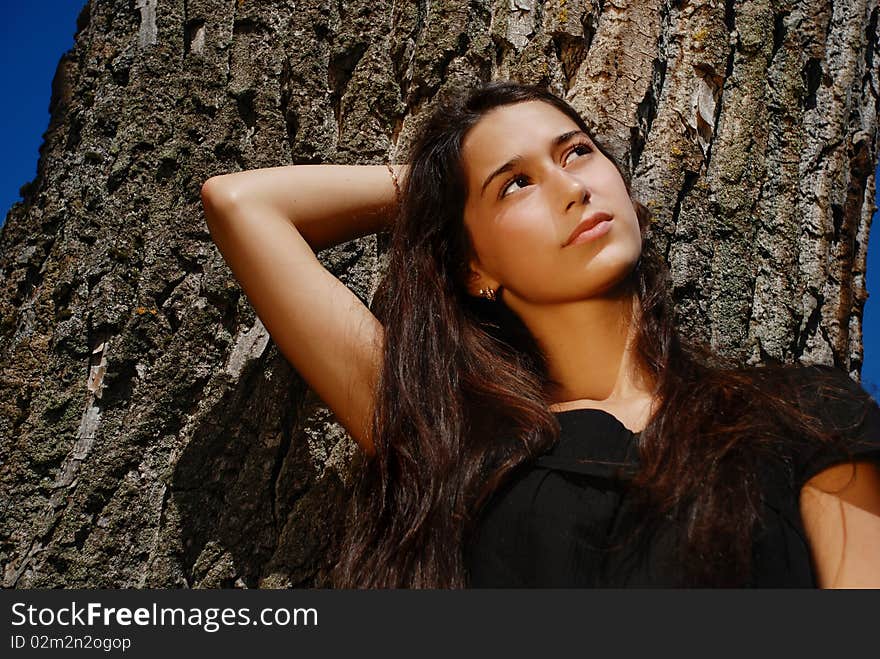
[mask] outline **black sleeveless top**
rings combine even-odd
[[[627,549],[623,533],[632,523],[626,485],[627,476],[637,469],[639,433],[630,432],[615,416],[598,409],[573,409],[555,413],[562,429],[558,441],[550,451],[522,469],[495,493],[482,511],[473,537],[464,550],[469,587],[675,587],[683,585],[674,524],[669,524],[651,536],[650,545]],[[801,443],[788,460],[766,467],[760,478],[764,486],[762,526],[754,536],[752,587],[817,587],[799,507],[799,491],[806,481],[827,467],[846,460],[845,456]],[[874,401],[858,402],[855,395],[851,401],[821,400],[823,417],[843,424],[865,410],[864,422],[848,434],[852,457],[880,462],[880,409]],[[839,370],[839,381],[857,395],[865,391]],[[816,366],[798,368],[799,377],[809,377],[812,369],[831,370]]]

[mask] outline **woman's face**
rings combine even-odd
[[[642,241],[637,216],[623,180],[613,163],[598,150],[572,119],[550,104],[540,101],[530,101],[496,108],[483,117],[466,135],[462,148],[468,191],[463,218],[478,257],[470,263],[473,271],[479,274],[468,287],[475,296],[479,288],[504,286],[503,296],[513,296],[531,303],[566,302],[599,295],[623,280],[636,264],[641,251]],[[581,222],[597,213],[605,213],[612,219],[599,227],[596,237],[566,244],[570,235]]]

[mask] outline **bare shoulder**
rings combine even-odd
[[[819,586],[834,588],[880,588],[880,464],[863,460],[833,465],[818,473],[805,484],[800,493],[800,511],[812,555]]]

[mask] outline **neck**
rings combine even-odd
[[[647,378],[642,374],[634,354],[634,318],[639,311],[638,298],[629,290],[592,298],[560,303],[533,305],[510,295],[505,300],[530,331],[545,355],[551,382],[548,392],[551,403],[558,404],[579,401],[607,406],[625,404],[649,397],[651,389]]]

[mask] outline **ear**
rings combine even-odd
[[[469,262],[469,274],[467,282],[467,291],[471,296],[481,297],[479,290],[489,288],[496,290],[500,284],[484,270],[477,259],[471,259]]]

